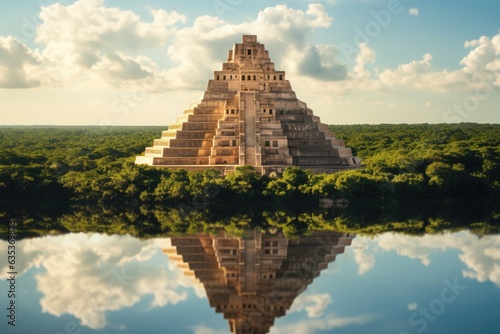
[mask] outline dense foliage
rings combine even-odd
[[[461,123],[463,124],[430,125],[426,124],[412,125],[377,125],[373,126],[361,125],[332,127],[349,146],[354,148],[356,154],[363,158],[367,169],[352,174],[360,178],[365,178],[367,182],[378,184],[386,182],[390,190],[399,198],[466,198],[500,196],[500,125]],[[379,185],[376,189],[380,192],[383,188]]]
[[[414,235],[434,234],[467,230],[479,236],[500,233],[500,208],[494,205],[467,201],[460,203],[429,203],[407,207],[397,206],[379,206],[349,207],[341,209],[321,209],[305,212],[294,212],[289,209],[275,209],[259,211],[251,210],[236,213],[216,211],[208,208],[187,212],[180,207],[166,207],[161,205],[117,206],[73,204],[65,208],[43,205],[32,206],[17,202],[5,208],[0,207],[0,220],[5,221],[15,219],[17,223],[17,238],[21,239],[52,234],[77,233],[81,232],[115,234],[127,234],[142,238],[190,234],[202,232],[212,234],[222,232],[240,236],[252,229],[272,231],[281,230],[290,238],[321,231],[329,230],[369,235],[392,232]],[[7,224],[0,224],[0,238],[7,238]]]
[[[497,198],[500,194],[500,125],[459,124],[447,125],[370,125],[332,126],[333,130],[362,158],[365,169],[326,175],[317,175],[294,168],[287,169],[281,179],[258,175],[251,167],[241,167],[231,174],[222,177],[218,171],[191,172],[134,165],[134,157],[142,152],[161,132],[161,127],[0,127],[0,199],[52,199],[94,203],[142,203],[178,207],[185,213],[204,209],[208,206],[237,208],[249,204],[296,206],[300,203],[307,206],[323,197],[347,198],[352,203],[370,201],[398,201],[461,198]]]

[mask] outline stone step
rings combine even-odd
[[[324,133],[320,131],[312,130],[308,131],[287,131],[287,135],[289,139],[325,139]]]
[[[204,100],[209,100],[207,101],[213,100],[217,101],[231,99],[235,96],[236,91],[205,91],[204,98]]]
[[[135,163],[138,165],[143,165],[141,164],[152,166],[155,164],[154,160],[159,158],[160,157],[150,156],[136,156],[136,158]]]
[[[216,136],[219,137],[232,137],[239,136],[239,131],[236,129],[218,129],[216,132]]]
[[[214,138],[213,145],[216,146],[236,146],[239,144],[238,141],[239,137],[237,136],[217,136]]]
[[[230,121],[221,120],[218,124],[218,130],[229,130],[233,129],[235,130],[239,129],[239,121],[235,122],[234,121]]]
[[[310,115],[296,115],[284,114],[282,115],[278,115],[278,119],[283,122],[286,123],[301,123],[303,124],[312,123],[312,116]]]
[[[331,148],[327,149],[319,148],[314,149],[306,148],[308,149],[302,148],[290,148],[290,154],[295,157],[318,157],[339,158],[340,156],[338,150],[336,149]]]
[[[207,280],[212,281],[215,279],[220,277],[221,275],[221,273],[217,271],[204,271],[196,270],[195,273],[195,277],[200,280],[207,281]]]
[[[315,174],[330,174],[338,172],[350,170],[359,168],[359,166],[354,167],[356,166],[351,165],[347,166],[310,166],[305,165],[301,166],[296,166],[299,168],[303,170],[309,170]]]
[[[266,118],[262,119],[262,118],[260,119],[261,129],[269,130],[273,130],[282,129],[282,125],[281,122],[277,121],[268,121]]]
[[[228,82],[226,81],[209,80],[207,91],[227,91],[228,89]]]
[[[239,164],[239,156],[230,155],[226,156],[222,156],[216,155],[218,156],[211,156],[210,159],[210,164],[222,164],[235,165]]]
[[[294,157],[293,162],[294,165],[305,166],[348,166],[352,164],[345,158],[329,158],[307,157]]]
[[[145,150],[145,156],[147,156],[151,157],[156,156],[160,157],[163,156],[163,147],[147,147]]]
[[[288,94],[290,99],[291,99],[295,97],[295,93],[293,91],[293,95],[290,94],[291,88],[291,86],[288,80],[284,80],[284,81],[273,82],[269,82],[269,89],[274,92],[282,92],[280,91],[287,92]]]
[[[162,153],[162,157],[184,157],[209,156],[211,153],[211,148],[174,148],[168,147],[170,148],[164,148],[163,152]]]
[[[220,147],[213,147],[211,150],[211,155],[214,156],[238,156],[239,154],[239,147],[222,147],[218,146]]]
[[[176,139],[213,139],[215,135],[215,131],[193,130],[183,130],[181,131],[177,131],[176,135]]]
[[[331,131],[328,125],[324,123],[321,123],[318,117],[318,121],[315,121],[318,125],[321,130],[330,131],[331,133]],[[316,118],[315,116],[314,118]]]
[[[300,139],[290,139],[289,137],[288,141],[288,145],[291,149],[292,147],[297,148],[327,148],[331,149],[332,148],[330,140],[322,139],[312,139],[308,140]]]
[[[261,138],[268,137],[273,138],[278,137],[282,137],[286,138],[283,131],[281,130],[262,130],[261,128]]]
[[[225,115],[223,119],[221,121],[234,123],[238,123],[240,120],[239,116],[235,115]]]
[[[192,115],[188,115],[188,121],[191,122],[216,122],[223,117],[220,116],[222,115],[216,114],[217,115],[207,114],[190,114]]]
[[[153,165],[155,166],[170,165],[208,165],[209,163],[209,157],[207,156],[205,157],[157,157],[153,158]],[[174,166],[169,166],[172,167]]]
[[[169,147],[170,145],[170,140],[174,138],[172,138],[166,139],[163,138],[159,139],[155,139],[153,142],[153,146],[160,146]]]
[[[312,131],[314,130],[319,131],[317,123],[300,124],[292,123],[283,123],[282,126],[283,130],[288,131]]]
[[[262,159],[262,165],[291,165],[293,160],[294,159],[290,156],[272,155],[271,156],[267,155],[266,156],[262,156],[261,161]]]
[[[340,157],[351,157],[353,156],[352,151],[352,149],[347,147],[340,147],[342,148],[337,148]]]
[[[208,235],[200,235],[196,236],[188,236],[181,238],[177,238],[173,237],[171,240],[172,246],[177,246],[178,254],[181,255],[186,253],[186,249],[187,250],[193,249],[189,247],[194,247],[202,253],[211,254],[215,254],[213,247],[213,238]]]
[[[338,139],[332,138],[334,139],[330,139],[332,143],[332,146],[335,147],[345,147],[345,144],[343,140],[339,139]]]
[[[174,148],[175,147],[211,147],[213,143],[213,139],[171,139],[170,142],[170,147]]]
[[[162,131],[162,135],[161,136],[162,138],[166,138],[175,137],[178,131],[176,130],[164,130],[166,131]]]
[[[326,134],[331,135],[332,137],[336,137],[335,136],[334,132],[329,129],[329,126],[323,123],[317,123],[320,130]]]
[[[211,263],[218,266],[217,259],[211,254],[184,254],[180,257],[184,262],[195,263]]]
[[[145,151],[145,156],[152,157],[174,157],[195,156],[199,155],[204,156],[208,156],[211,152],[211,148],[182,148],[160,147],[148,147]]]
[[[189,114],[203,115],[201,114],[208,115],[214,115],[216,114],[222,116],[221,112],[217,108],[213,106],[208,106],[206,105],[204,106],[201,105],[197,107]]]
[[[170,124],[168,128],[170,129],[168,130],[177,130],[182,129],[184,123],[173,123],[175,124]]]
[[[217,123],[215,122],[209,122],[211,123],[205,122],[194,122],[192,123],[183,123],[181,128],[183,129],[181,130],[208,130],[215,131],[217,127]]]

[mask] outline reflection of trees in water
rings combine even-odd
[[[379,206],[349,207],[341,210],[335,209],[306,212],[289,212],[282,210],[225,214],[211,210],[193,210],[187,213],[181,209],[147,206],[134,208],[74,206],[69,211],[59,212],[55,206],[35,207],[22,202],[19,206],[0,210],[0,218],[6,221],[11,218],[17,219],[18,227],[18,239],[42,235],[75,232],[98,232],[112,234],[127,234],[143,238],[149,238],[161,235],[179,235],[198,232],[213,233],[224,231],[233,235],[240,235],[249,228],[268,229],[279,228],[289,237],[295,237],[316,231],[335,230],[354,233],[375,234],[390,231],[416,235],[437,233],[450,229],[469,229],[478,235],[498,233],[500,229],[500,213],[493,202],[490,206],[468,203],[433,204],[429,203],[411,205],[407,207],[398,206],[386,207]],[[6,224],[1,224],[0,229],[5,229]]]

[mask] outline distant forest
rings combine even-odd
[[[55,200],[59,203],[132,203],[205,208],[212,205],[246,206],[250,204],[289,205],[317,203],[319,198],[344,198],[353,203],[377,202],[404,203],[423,200],[478,199],[497,200],[500,196],[500,125],[462,123],[458,124],[378,125],[353,125],[331,126],[337,137],[343,139],[363,161],[364,169],[331,174],[314,174],[294,168],[287,169],[282,177],[274,178],[257,174],[253,169],[245,166],[237,168],[236,172],[225,176],[214,170],[207,170],[201,173],[134,165],[134,159],[161,134],[165,127],[25,127],[0,126],[0,200]]]

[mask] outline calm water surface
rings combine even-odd
[[[6,316],[8,281],[6,256],[0,257],[0,267],[3,319],[0,325],[0,333],[176,333],[210,334],[221,333],[303,333],[498,333],[500,308],[500,235],[477,236],[465,231],[433,235],[417,236],[389,233],[369,237],[335,232],[321,232],[289,240],[278,229],[266,232],[248,231],[243,237],[202,235],[142,240],[130,236],[81,233],[24,239],[17,242],[16,327],[7,326]],[[6,254],[7,242],[0,241],[0,254]]]

